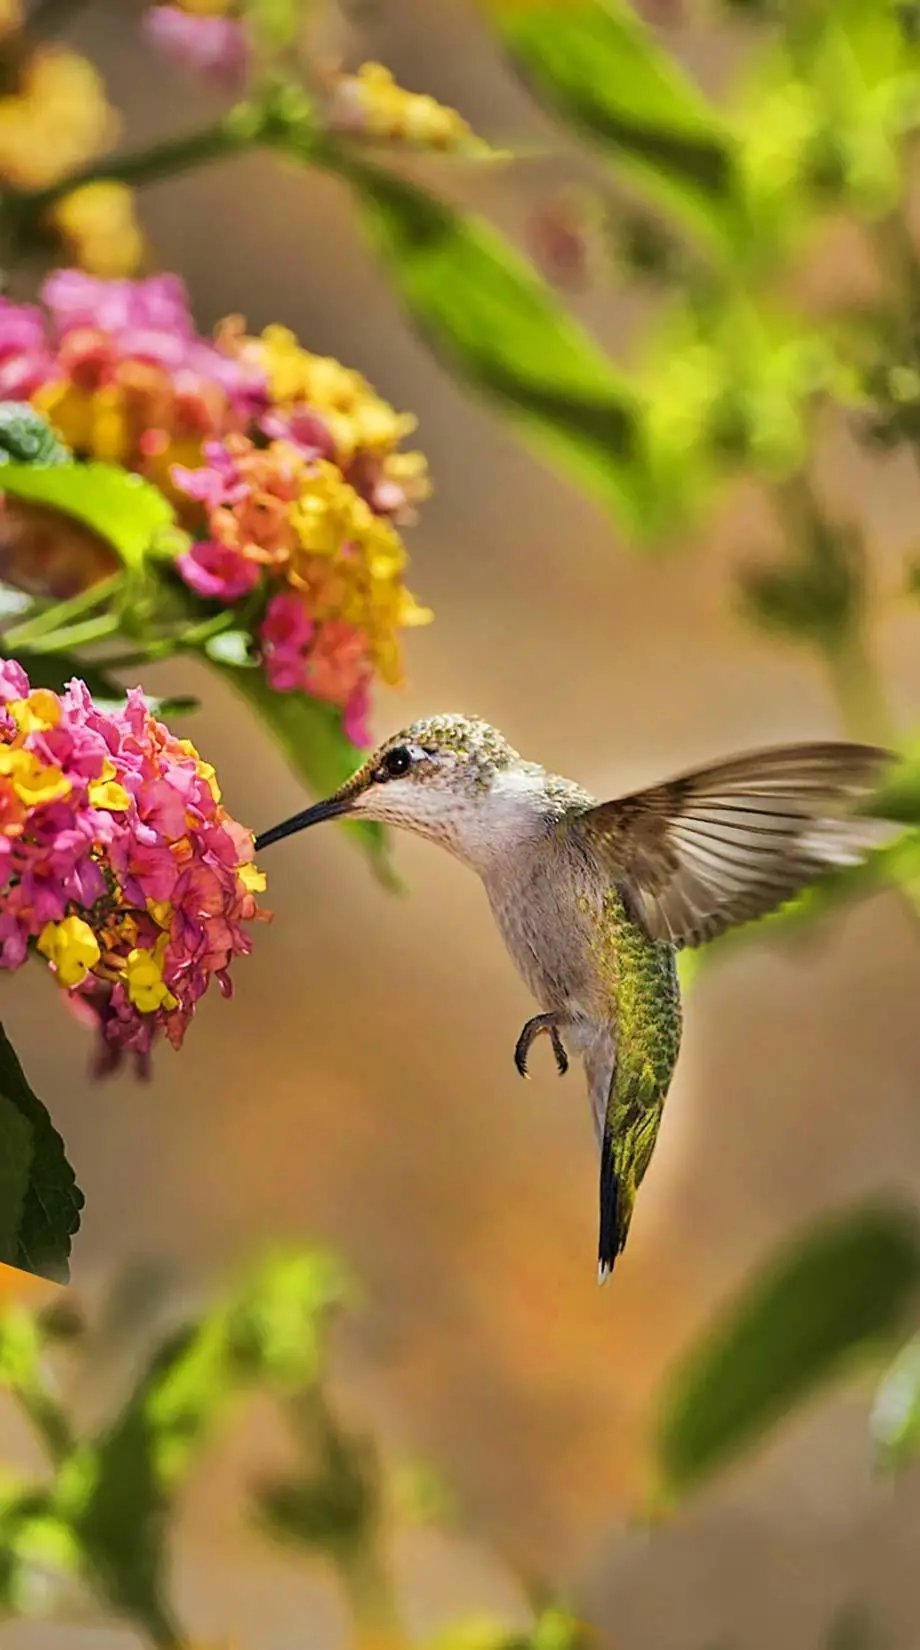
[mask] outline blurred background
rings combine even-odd
[[[918,1646],[920,1487],[910,1473],[893,1485],[873,1478],[864,1390],[820,1402],[659,1529],[630,1528],[646,1482],[649,1402],[666,1367],[725,1292],[798,1223],[865,1194],[920,1193],[920,1047],[915,1030],[920,944],[891,893],[834,914],[806,947],[754,942],[706,972],[688,1000],[684,1049],[625,1258],[605,1291],[595,1285],[595,1146],[579,1072],[561,1081],[542,1047],[523,1085],[510,1056],[529,1007],[471,876],[445,855],[407,839],[394,845],[404,896],[385,893],[346,839],[332,829],[277,846],[265,860],[274,922],[236,973],[235,1007],[208,999],[180,1058],[160,1049],[152,1084],[84,1078],[86,1038],[25,975],[5,984],[6,1018],[37,1093],[49,1097],[88,1200],[72,1281],[90,1299],[129,1263],[156,1263],[180,1301],[193,1303],[273,1240],[318,1240],[342,1253],[366,1294],[335,1332],[334,1376],[345,1410],[377,1429],[386,1449],[433,1463],[463,1508],[459,1530],[400,1535],[396,1561],[412,1630],[422,1634],[469,1611],[528,1620],[517,1573],[549,1577],[617,1650],[804,1650],[823,1642],[870,1646],[864,1608],[892,1650]],[[201,330],[238,311],[253,331],[279,320],[317,351],[359,368],[394,406],[414,410],[436,490],[412,536],[413,587],[437,622],[410,637],[407,689],[377,694],[374,728],[381,738],[418,715],[459,709],[491,719],[520,751],[608,796],[747,746],[839,734],[838,712],[810,659],[737,622],[728,578],[739,549],[771,549],[774,530],[757,499],[742,490],[666,554],[637,556],[593,503],[526,453],[503,423],[465,395],[412,335],[362,237],[352,201],[336,181],[255,156],[147,190],[143,218],[159,264],[184,276]],[[275,1419],[256,1404],[212,1450],[183,1505],[176,1541],[178,1607],[204,1643],[226,1633],[259,1650],[326,1650],[345,1630],[335,1594],[299,1562],[254,1540],[235,1514],[238,1486],[279,1451]],[[334,46],[388,63],[400,81],[454,106],[490,140],[564,144],[502,65],[493,42],[465,0],[393,0],[335,25]],[[887,579],[916,539],[918,481],[906,457],[872,458],[833,430],[818,451],[823,488],[868,525],[881,588],[877,640],[895,709],[909,725],[920,693],[914,619],[883,597]],[[192,734],[217,769],[231,811],[258,830],[302,806],[302,790],[233,695],[196,665],[172,663],[144,679],[151,690],[203,695]],[[202,116],[203,92],[149,58],[130,4],[85,6],[70,36],[99,66],[137,144]],[[462,178],[456,189],[520,242],[562,163],[553,157]],[[648,11],[661,40],[716,94],[745,47],[711,20],[686,17],[680,4]],[[630,360],[648,301],[590,281],[571,302],[616,357]],[[9,1650],[129,1650],[130,1630],[9,1623],[0,1632]],[[801,267],[802,290],[827,295],[862,280],[856,251],[843,237]],[[33,1459],[12,1408],[0,1407],[0,1458],[22,1466]]]

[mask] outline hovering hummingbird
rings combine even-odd
[[[681,1040],[681,1006],[675,954],[776,909],[831,868],[858,864],[892,832],[889,822],[859,814],[895,758],[884,749],[847,743],[814,743],[768,749],[719,762],[614,800],[599,802],[579,785],[521,757],[493,727],[478,718],[444,714],[416,722],[384,743],[337,792],[257,837],[256,851],[321,821],[349,814],[404,827],[445,847],[480,876],[507,949],[540,1008],[519,1033],[513,1059],[523,1077],[534,1038],[547,1034],[561,1076],[569,1069],[567,1047],[583,1060],[600,1156],[599,1281],[604,1283],[626,1241],[638,1189],[651,1159]]]

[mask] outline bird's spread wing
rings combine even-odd
[[[587,840],[619,886],[650,937],[680,947],[709,941],[731,926],[765,915],[831,868],[857,864],[897,832],[889,823],[855,813],[877,790],[895,758],[892,753],[876,747],[842,743],[816,743],[770,749],[710,765],[653,788],[591,807],[572,826]]]

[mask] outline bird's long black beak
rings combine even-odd
[[[329,819],[338,817],[348,812],[351,806],[351,797],[338,794],[317,803],[273,827],[256,837],[254,846],[257,853],[276,842],[311,826]]]

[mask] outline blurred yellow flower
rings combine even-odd
[[[334,129],[376,141],[401,142],[415,147],[445,151],[487,151],[487,146],[476,138],[466,122],[455,110],[440,104],[429,95],[412,93],[400,87],[389,70],[378,62],[366,62],[352,75],[340,75],[334,82],[327,110],[327,121]]]
[[[26,62],[16,91],[0,99],[0,177],[19,189],[40,189],[51,185],[107,147],[116,133],[116,116],[106,98],[103,83],[95,68],[82,56],[65,48],[51,46],[37,49]]]
[[[52,208],[50,222],[66,243],[73,262],[89,273],[104,278],[115,278],[133,273],[137,268],[144,253],[144,238],[136,220],[133,193],[125,184],[113,181],[98,181],[83,186],[69,193]]]

